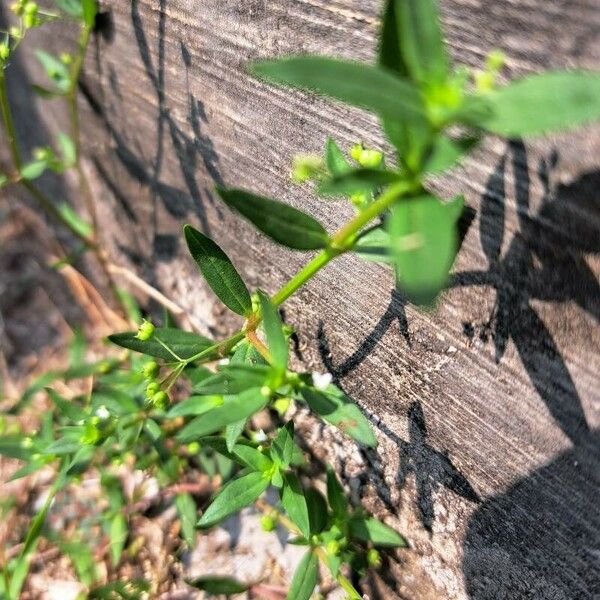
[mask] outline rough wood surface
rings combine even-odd
[[[376,452],[362,452],[330,430],[304,428],[323,457],[336,462],[355,495],[405,533],[412,547],[388,558],[383,578],[371,582],[371,598],[538,598],[558,600],[600,598],[600,286],[600,128],[591,127],[579,132],[525,144],[491,139],[462,168],[432,185],[446,198],[462,191],[475,213],[456,264],[454,282],[434,314],[406,307],[392,291],[392,276],[386,269],[343,256],[285,305],[286,317],[299,330],[299,360],[316,371],[327,368],[373,419],[381,444]],[[188,221],[217,237],[250,283],[274,292],[309,256],[273,246],[220,204],[210,191],[215,182],[241,186],[278,197],[313,213],[332,231],[347,218],[350,210],[339,203],[317,200],[308,189],[289,186],[289,162],[294,153],[320,151],[328,134],[347,147],[358,138],[375,145],[382,143],[375,120],[360,112],[294,92],[270,88],[251,79],[243,69],[250,59],[300,52],[318,52],[363,59],[373,56],[380,4],[374,0],[204,0],[109,1],[86,67],[81,105],[85,115],[87,165],[100,197],[105,240],[114,252],[196,315],[208,332],[231,325],[213,306],[213,301],[182,246],[181,225]],[[507,76],[571,65],[600,70],[600,13],[596,0],[513,1],[448,0],[441,7],[453,56],[470,65],[480,65],[487,51],[500,46],[509,57]],[[26,127],[55,110],[40,107]],[[60,48],[66,43],[60,31],[50,41]],[[60,117],[45,120],[48,130],[56,129]]]

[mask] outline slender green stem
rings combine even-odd
[[[414,192],[421,188],[420,183],[402,181],[389,187],[372,203],[363,211],[358,214],[335,234],[332,236],[330,246],[322,251],[310,261],[272,297],[272,303],[278,307],[313,277],[318,272],[336,257],[352,248],[357,236],[366,225],[384,212],[401,197]],[[261,320],[260,314],[254,314],[248,322],[245,327],[228,338],[213,345],[182,362],[186,364],[219,354],[223,356],[240,341],[244,338],[249,330],[255,330]]]
[[[21,161],[20,154],[17,143],[17,138],[7,93],[5,72],[3,68],[0,68],[0,105],[4,127],[7,137],[8,144],[14,166],[19,172],[21,167]]]

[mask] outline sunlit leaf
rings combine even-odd
[[[283,330],[283,324],[277,310],[273,305],[268,297],[260,290],[257,292],[260,302],[263,327],[267,338],[267,342],[274,365],[278,368],[283,370],[287,368],[289,348],[288,343]]]
[[[181,493],[176,496],[175,502],[181,525],[181,529],[183,537],[190,548],[194,548],[196,535],[195,527],[197,520],[197,510],[195,502],[192,496],[187,493]]]
[[[319,249],[325,247],[328,242],[328,234],[321,224],[311,216],[287,204],[242,190],[236,189],[217,188],[217,192],[226,204],[237,211],[262,232],[276,242],[293,249],[304,250]]]
[[[186,241],[191,254],[212,290],[223,303],[234,312],[241,315],[249,315],[252,311],[252,304],[250,295],[243,281],[228,257],[215,242],[189,225],[184,225],[184,232]]]
[[[269,486],[269,479],[260,472],[252,472],[232,481],[225,485],[209,506],[198,522],[198,526],[204,528],[210,527],[218,523],[231,514],[254,502]]]
[[[350,521],[350,531],[352,536],[359,540],[372,543],[376,546],[389,547],[407,547],[407,543],[405,539],[393,529],[374,518],[355,516]]]
[[[493,93],[490,98],[493,106],[492,115],[483,125],[488,131],[507,137],[536,136],[580,126],[600,117],[600,74],[586,71],[558,71],[529,76],[513,82]]]
[[[422,98],[416,88],[409,82],[396,76],[389,71],[362,63],[339,60],[317,56],[300,56],[271,61],[256,63],[252,69],[254,73],[273,83],[309,90],[371,111],[401,122],[418,121],[424,120],[424,110]]]
[[[298,566],[294,574],[287,596],[287,600],[310,600],[318,581],[318,558],[314,552],[310,549],[305,555]]]

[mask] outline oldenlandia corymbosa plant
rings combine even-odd
[[[289,365],[290,327],[282,323],[278,308],[330,262],[346,252],[391,266],[399,291],[417,305],[432,306],[446,283],[458,248],[456,225],[463,209],[463,197],[443,201],[427,190],[427,179],[457,165],[487,133],[510,137],[535,136],[582,125],[600,116],[600,76],[585,71],[560,71],[530,76],[499,87],[497,79],[505,61],[499,52],[490,53],[483,71],[451,66],[443,40],[435,0],[387,0],[383,16],[377,65],[371,65],[317,56],[298,56],[252,64],[250,71],[269,83],[297,88],[368,110],[377,115],[396,156],[386,159],[381,152],[356,144],[347,156],[331,138],[326,141],[324,156],[305,156],[294,160],[293,179],[300,184],[312,183],[317,196],[351,201],[355,215],[335,233],[328,232],[315,218],[280,201],[235,188],[217,188],[220,199],[272,241],[295,250],[314,253],[303,268],[274,294],[249,290],[233,264],[216,242],[187,224],[183,233],[192,257],[217,299],[243,319],[243,327],[225,339],[214,340],[170,326],[162,328],[144,320],[137,331],[113,334],[109,340],[129,351],[117,360],[77,365],[56,377],[70,378],[93,375],[96,380],[91,394],[68,401],[49,390],[55,407],[44,436],[3,438],[0,451],[26,461],[21,476],[55,460],[59,466],[53,494],[88,468],[99,469],[111,508],[102,518],[110,537],[114,561],[118,561],[126,539],[127,524],[122,508],[125,501],[109,465],[129,455],[131,464],[155,474],[163,486],[175,485],[191,467],[220,473],[225,483],[198,519],[195,500],[188,492],[176,495],[184,540],[193,545],[197,529],[209,529],[244,507],[255,504],[264,514],[262,524],[267,531],[282,525],[306,551],[290,585],[288,599],[309,600],[319,582],[321,562],[351,599],[361,597],[353,584],[365,570],[379,567],[382,550],[407,546],[403,536],[353,505],[331,469],[318,481],[310,479],[294,428],[292,404],[300,404],[362,446],[373,447],[378,443],[368,419],[327,374],[293,371]],[[234,594],[248,587],[227,577],[204,577],[188,583],[212,593]],[[12,599],[22,580],[18,566],[5,567],[5,596]],[[36,520],[21,557],[32,551],[47,510],[46,505]],[[267,432],[255,429],[253,417],[268,410],[275,425]],[[272,506],[260,497],[271,487],[278,491],[278,502]],[[49,167],[56,156],[50,152],[44,159]],[[77,149],[63,152],[72,158]]]

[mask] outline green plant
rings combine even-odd
[[[499,53],[490,54],[484,71],[473,73],[462,67],[451,69],[442,38],[434,0],[388,0],[384,13],[377,66],[310,56],[286,58],[252,65],[252,72],[271,83],[305,89],[376,113],[397,154],[391,162],[381,152],[356,144],[347,157],[331,138],[326,143],[324,157],[300,157],[294,162],[293,178],[297,183],[314,182],[316,193],[325,198],[347,198],[355,208],[354,218],[332,235],[315,218],[281,202],[238,189],[217,188],[220,198],[274,242],[299,251],[319,251],[291,280],[271,296],[259,290],[252,294],[226,254],[214,241],[187,224],[183,229],[188,248],[209,286],[224,305],[245,319],[241,329],[219,342],[172,327],[157,327],[146,321],[135,331],[110,335],[111,342],[149,358],[129,354],[109,362],[77,365],[56,377],[96,377],[91,394],[68,400],[48,390],[56,409],[43,435],[34,439],[18,435],[0,440],[0,452],[26,461],[22,476],[53,460],[60,464],[55,492],[89,468],[99,469],[110,506],[101,518],[110,537],[113,560],[118,563],[127,535],[124,500],[108,465],[128,454],[137,468],[153,471],[163,486],[175,485],[190,468],[218,469],[226,483],[197,521],[195,498],[184,492],[175,498],[184,538],[191,545],[197,528],[209,528],[251,503],[264,510],[263,528],[286,527],[307,550],[292,582],[288,597],[296,600],[309,599],[318,581],[320,560],[352,599],[360,597],[347,575],[380,565],[379,548],[406,546],[404,538],[384,524],[351,506],[333,472],[326,472],[326,496],[314,485],[306,485],[305,455],[297,444],[289,405],[298,402],[360,444],[372,448],[377,442],[370,424],[357,406],[325,375],[289,369],[290,327],[282,323],[278,308],[332,260],[347,252],[393,266],[399,290],[415,303],[431,307],[445,285],[458,247],[456,224],[464,206],[462,196],[446,202],[427,191],[427,178],[453,167],[488,133],[510,136],[538,135],[586,123],[600,115],[600,76],[578,71],[531,76],[499,88],[496,81],[504,61]],[[58,169],[77,160],[79,146],[63,140],[63,163],[48,149],[24,168],[15,149],[1,79],[0,94],[13,159],[23,181],[40,167]],[[26,573],[26,560],[40,534],[47,506],[34,521],[19,561],[5,568],[4,596],[13,599]],[[232,594],[245,586],[226,578],[202,578],[188,583],[214,593]],[[267,434],[253,430],[253,415],[268,409],[275,424]],[[45,57],[59,91],[75,90],[72,78],[63,83],[64,70]],[[279,490],[279,506],[269,506],[260,498],[270,485]],[[83,46],[88,43],[90,24],[83,9]],[[63,0],[61,8],[88,5]]]

